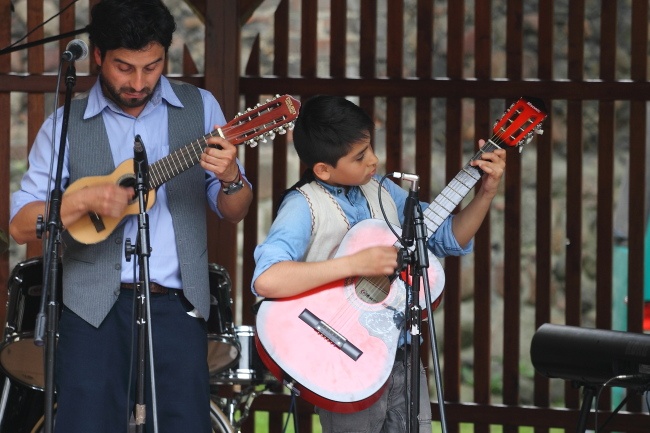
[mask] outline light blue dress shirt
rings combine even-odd
[[[101,112],[106,128],[115,166],[134,157],[133,151],[134,137],[140,135],[150,164],[169,154],[168,119],[167,104],[178,107],[182,107],[167,78],[162,75],[159,82],[155,88],[152,97],[138,117],[127,114],[103,94],[99,79],[89,91],[88,104],[83,118],[89,118]],[[54,166],[58,158],[60,131],[63,111],[60,107],[55,114],[49,116],[38,133],[29,156],[29,168],[21,182],[20,189],[12,195],[11,218],[26,204],[36,201],[44,201],[48,193],[54,186],[54,176],[57,168],[52,168],[52,179],[49,187],[51,158],[54,151]],[[157,190],[155,203],[148,212],[149,219],[151,254],[149,259],[151,280],[166,287],[181,288],[181,283],[174,231],[167,201],[165,184]],[[223,126],[226,122],[219,104],[211,93],[199,88],[203,100],[205,133],[211,132],[216,125]],[[207,200],[211,208],[221,217],[216,205],[216,199],[221,186],[214,174],[206,171],[205,187]],[[125,227],[123,242],[129,237],[135,245],[137,230],[137,215],[126,216],[121,223]],[[127,261],[123,256],[122,265],[122,282],[134,281],[134,267],[138,260]],[[66,186],[69,180],[67,143],[63,168],[62,186]],[[57,131],[53,141],[52,128],[56,117]],[[242,165],[239,169],[244,173]]]
[[[310,242],[311,234],[311,214],[309,206],[303,195],[296,191],[290,191],[282,203],[265,241],[256,247],[254,255],[256,263],[251,289],[255,293],[254,285],[257,278],[267,269],[274,264],[283,261],[301,261],[304,257]],[[371,218],[369,207],[366,199],[359,187],[352,187],[346,192],[344,188],[332,186],[321,182],[324,187],[330,192],[342,209],[352,226],[363,220]],[[428,247],[436,257],[465,255],[473,250],[473,240],[464,248],[459,245],[453,234],[451,224],[453,214],[443,222],[433,235],[428,240]],[[408,192],[389,179],[382,183],[396,204],[401,224],[403,224],[404,208]],[[421,202],[423,212],[430,205],[425,202]],[[382,177],[375,175],[376,180],[380,181]]]

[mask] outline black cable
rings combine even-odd
[[[295,433],[298,433],[297,426],[297,418],[295,414],[294,415],[295,406],[297,406],[295,400],[296,395],[295,392],[291,391],[291,395],[290,404],[288,411],[287,417],[282,431],[286,432],[288,427],[289,421],[291,418],[293,413],[294,421],[294,425]]]
[[[402,237],[394,229],[392,224],[389,220],[386,214],[382,201],[382,185],[385,180],[390,174],[385,174],[381,179],[379,183],[378,194],[378,198],[381,211],[385,221],[391,231],[400,242],[403,246],[404,244]]]
[[[8,49],[13,47],[17,44],[25,39],[34,32],[52,20],[60,15],[66,10],[80,0],[72,0],[71,3],[66,6],[62,9],[56,14],[51,17],[47,20],[41,23],[28,32],[24,36],[8,46],[0,50],[0,52]],[[12,11],[14,10],[12,2]]]

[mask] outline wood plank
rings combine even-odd
[[[503,343],[503,403],[508,404],[517,404],[519,400],[520,381],[519,366],[520,341],[521,285],[521,158],[511,154],[506,167],[505,179],[504,248],[504,313],[503,324],[504,328]],[[523,5],[515,0],[507,0],[506,38],[506,76],[510,79],[521,79],[523,67],[523,24],[521,20]],[[513,428],[504,428],[504,433],[514,432]]]

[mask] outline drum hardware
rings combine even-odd
[[[255,398],[262,394],[274,386],[278,385],[278,383],[269,382],[264,384],[262,388],[258,385],[249,385],[242,388],[240,385],[235,385],[233,394],[225,398],[217,389],[212,394],[213,399],[227,416],[230,424],[239,432],[243,424],[250,414],[250,409]],[[239,413],[237,418],[234,416]]]
[[[210,420],[212,429],[212,433],[236,433],[226,416],[214,401],[210,401]],[[44,430],[44,417],[41,417],[36,423],[32,429],[26,430],[7,430],[7,433],[42,433]],[[130,433],[135,432],[135,422],[132,416],[128,431]],[[55,409],[55,416],[56,414],[56,407]]]
[[[43,257],[35,257],[19,263],[12,271],[9,281],[8,289],[7,316],[4,333],[4,340],[0,345],[0,369],[9,377],[20,384],[36,390],[43,390],[45,384],[44,365],[44,347],[34,345],[34,329],[41,299],[43,275]],[[58,298],[61,299],[61,282],[60,277],[57,283]]]
[[[243,385],[256,384],[262,384],[274,379],[261,360],[258,354],[254,343],[255,331],[255,326],[242,325],[234,328],[234,334],[239,345],[240,351],[236,366],[222,371],[211,377],[211,384]]]
[[[4,340],[0,345],[0,378],[3,388],[0,397],[0,433],[38,433],[44,431],[44,397],[43,348],[35,345],[33,341],[33,333],[42,287],[43,261],[40,256],[17,264],[10,277]],[[225,268],[216,264],[209,264],[210,280],[211,310],[208,322],[208,358],[211,392],[210,417],[214,433],[236,433],[248,417],[253,400],[262,393],[279,384],[261,362],[254,343],[255,326],[234,326],[232,316],[231,280]],[[231,388],[230,393],[217,387],[226,386]],[[60,280],[56,289],[61,290]]]

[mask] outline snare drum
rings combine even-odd
[[[8,289],[7,320],[4,333],[4,340],[0,347],[0,367],[7,376],[23,385],[40,390],[44,388],[44,352],[43,347],[36,346],[33,339],[35,323],[40,307],[43,278],[43,260],[40,256],[20,263],[14,268],[10,277]],[[61,274],[60,269],[58,273],[57,294],[58,299],[61,306]]]
[[[208,368],[211,376],[231,367],[235,364],[239,356],[240,348],[233,330],[233,316],[231,307],[232,303],[231,292],[232,283],[228,273],[223,266],[212,263],[209,266],[210,290],[210,316],[207,324],[208,330]]]
[[[254,340],[255,336],[255,326],[237,326],[235,329],[235,334],[241,348],[240,357],[236,366],[227,370],[221,372],[211,379],[211,384],[245,385],[266,383],[271,378],[270,374],[263,364],[257,352]]]

